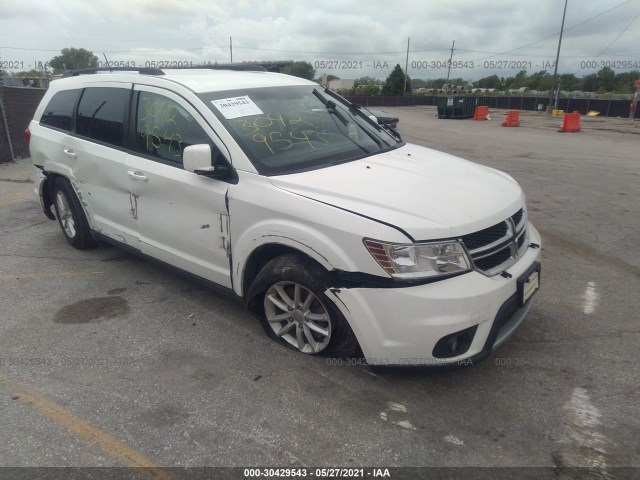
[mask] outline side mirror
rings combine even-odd
[[[199,144],[186,147],[183,151],[183,165],[185,170],[203,176],[214,178],[223,178],[227,176],[230,170],[225,166],[221,165],[213,166],[212,163],[211,147],[207,144]]]
[[[368,118],[373,122],[377,124],[378,124],[378,120],[376,116],[371,114],[372,115],[368,115]]]

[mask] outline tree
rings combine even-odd
[[[371,96],[376,95],[380,95],[381,89],[379,85],[367,84],[369,85],[360,85],[357,87],[352,88],[351,93],[353,95],[367,95]]]
[[[482,78],[475,82],[475,86],[479,88],[486,88],[501,89],[501,81],[498,76],[494,74],[494,75]]]
[[[516,75],[513,80],[511,84],[511,88],[516,88],[527,87],[528,85],[528,80],[527,71],[525,70],[520,70]]]
[[[615,80],[615,93],[632,93],[636,90],[633,85],[636,80],[640,79],[640,72],[636,70],[632,70],[632,71],[620,73],[616,75]]]
[[[447,79],[445,78],[441,78],[437,79],[430,79],[426,81],[426,85],[424,86],[427,88],[440,89],[444,86],[443,85],[447,83]]]
[[[382,80],[368,76],[363,76],[365,77],[360,77],[355,79],[354,82],[354,86],[363,85],[383,85],[384,82]]]
[[[546,70],[544,70],[533,73],[530,78],[530,85],[529,85],[532,90],[536,90],[547,91],[552,89],[553,79],[553,75],[549,74]]]
[[[582,80],[577,78],[574,74],[563,74],[559,76],[560,84],[560,89],[568,92],[577,91],[581,90],[582,86]]]
[[[355,78],[353,86],[350,92],[351,95],[379,95],[380,93],[381,85],[384,83],[380,80],[372,77],[366,76],[365,77]]]
[[[286,66],[281,70],[281,74],[282,73],[310,80],[313,80],[315,75],[315,70],[311,63],[302,61],[294,62]]]
[[[526,78],[526,71],[523,70],[517,73],[516,76],[508,77],[502,82],[502,86],[504,90],[515,89],[522,87],[525,82]]]
[[[599,88],[599,80],[597,74],[594,73],[584,76],[582,80],[582,85],[583,91],[590,92],[596,92]]]
[[[98,66],[98,59],[92,52],[82,48],[78,49],[74,48],[66,48],[61,50],[61,55],[59,55],[50,60],[49,64],[54,71],[54,73],[61,73],[67,70],[72,70],[86,68],[94,68]]]
[[[611,92],[614,90],[615,74],[612,69],[608,67],[604,67],[598,71],[597,76],[599,84],[599,88],[598,90],[602,93],[607,92]]]
[[[15,73],[14,76],[17,77],[36,77],[40,78],[43,76],[43,72],[40,70],[32,69],[28,71],[20,71]]]
[[[405,75],[402,69],[398,63],[394,69],[387,78],[383,86],[382,91],[382,95],[402,95],[403,93],[405,81]]]

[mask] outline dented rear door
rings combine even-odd
[[[75,136],[70,138],[65,152],[72,174],[71,180],[86,211],[93,230],[135,249],[139,248],[138,224],[135,206],[135,200],[130,191],[127,159],[128,155],[125,150],[126,127],[132,83],[94,82],[84,90],[80,99],[75,120]]]

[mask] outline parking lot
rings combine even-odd
[[[530,219],[539,229],[543,238],[542,286],[529,317],[511,339],[486,360],[471,367],[454,370],[414,369],[371,370],[363,365],[340,365],[294,352],[269,341],[258,322],[233,299],[210,290],[159,265],[107,246],[81,252],[68,245],[57,224],[43,216],[33,194],[28,161],[0,166],[0,404],[4,415],[0,435],[0,466],[69,466],[180,467],[187,466],[368,467],[375,466],[590,467],[579,474],[615,477],[639,472],[616,467],[640,467],[639,367],[640,215],[640,122],[583,116],[581,133],[558,133],[561,119],[522,111],[520,128],[501,128],[505,112],[491,111],[491,121],[438,120],[433,107],[384,108],[400,117],[399,130],[404,139],[506,171],[521,184],[527,195]]]

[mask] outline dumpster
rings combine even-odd
[[[438,118],[445,119],[461,119],[472,118],[474,114],[476,106],[482,104],[477,97],[440,97],[436,99],[436,104],[438,112]]]

